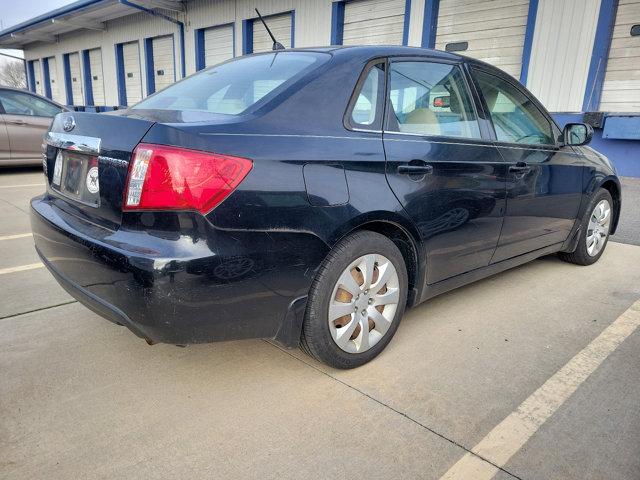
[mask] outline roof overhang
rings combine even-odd
[[[105,22],[140,12],[133,4],[149,9],[161,9],[173,11],[184,11],[184,6],[181,0],[134,0],[126,2],[119,0],[79,0],[70,4],[4,30],[0,32],[0,47],[18,49],[22,49],[27,45],[37,42],[56,43],[60,35],[79,30],[92,30],[97,31],[105,29]]]

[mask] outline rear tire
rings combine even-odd
[[[575,251],[570,253],[562,252],[558,255],[562,260],[574,264],[584,266],[590,265],[598,261],[605,249],[608,242],[612,218],[614,213],[612,197],[606,189],[600,188],[593,197],[590,202],[582,221],[580,231],[580,237]]]
[[[405,309],[408,284],[406,267],[401,252],[391,240],[375,232],[359,231],[341,240],[329,254],[323,263],[311,287],[304,320],[300,344],[302,350],[314,358],[336,368],[346,369],[361,366],[376,357],[387,345],[397,330]]]

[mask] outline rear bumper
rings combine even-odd
[[[31,220],[36,248],[43,262],[63,288],[80,302],[104,318],[127,327],[137,335],[152,343],[188,344],[248,338],[273,338],[286,345],[295,345],[299,336],[300,299],[306,295],[315,271],[326,253],[326,246],[314,236],[300,233],[226,232],[215,228],[201,216],[189,213],[161,214],[175,216],[175,221],[161,223],[191,227],[178,231],[160,231],[127,227],[125,223],[116,231],[106,230],[78,214],[63,201],[44,195],[31,201]]]

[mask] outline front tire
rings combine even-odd
[[[590,265],[599,260],[603,253],[608,242],[612,218],[614,213],[612,197],[606,189],[600,188],[593,197],[582,220],[580,231],[580,237],[575,251],[570,253],[559,253],[561,259],[567,262],[583,266]]]
[[[311,287],[303,324],[300,346],[305,353],[333,367],[343,369],[354,368],[370,361],[384,349],[395,333],[405,309],[408,284],[406,268],[402,254],[393,242],[383,235],[368,231],[359,231],[341,240],[328,255],[320,269]]]

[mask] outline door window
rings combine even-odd
[[[388,116],[387,131],[413,134],[458,137],[477,139],[481,138],[477,119],[470,96],[466,87],[461,69],[455,65],[430,62],[393,62],[390,68],[390,87],[389,98],[391,105]]]
[[[474,69],[474,75],[487,106],[495,130],[497,141],[522,144],[542,144],[553,145],[554,143],[551,124],[544,115],[524,93],[509,82],[493,75]]]
[[[55,105],[30,94],[8,90],[0,91],[0,101],[4,109],[7,114],[34,116],[47,117],[52,117],[61,112],[61,108]]]
[[[378,63],[370,67],[362,83],[361,83],[359,92],[351,109],[350,122],[351,125],[362,129],[376,129],[374,124],[378,123],[377,129],[380,130],[380,122],[384,100],[384,63]]]

